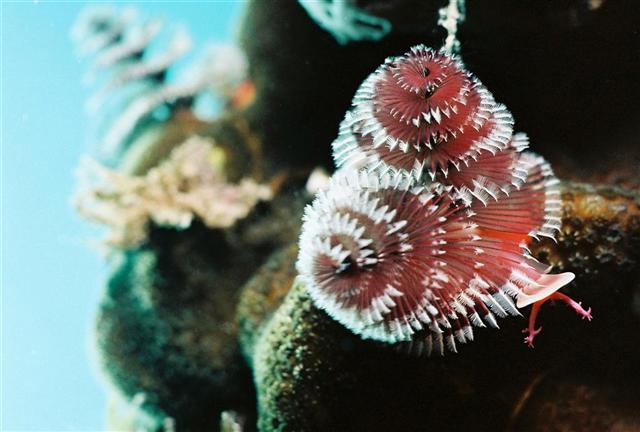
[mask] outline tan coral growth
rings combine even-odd
[[[109,226],[110,231],[106,240],[108,244],[120,247],[133,247],[145,241],[149,222],[181,229],[188,227],[196,217],[210,228],[228,228],[238,220],[244,218],[258,201],[271,199],[272,192],[268,186],[257,183],[247,177],[237,184],[228,183],[223,168],[222,154],[211,140],[196,136],[189,139],[172,151],[166,160],[143,176],[130,176],[111,170],[92,160],[87,161],[83,171],[89,174],[89,185],[83,188],[75,200],[79,213],[88,219]]]
[[[640,195],[637,191],[608,186],[602,186],[574,183],[565,183],[562,187],[563,215],[561,228],[555,243],[545,238],[528,245],[534,256],[552,265],[559,271],[569,269],[577,274],[579,279],[595,276],[599,273],[605,275],[613,272],[634,273],[637,269],[640,241]]]

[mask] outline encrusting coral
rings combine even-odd
[[[170,228],[153,228],[144,246],[132,250],[111,252],[108,260],[111,270],[104,295],[99,307],[96,328],[97,343],[103,369],[113,384],[126,399],[133,399],[138,395],[145,395],[141,407],[161,423],[170,417],[179,430],[202,430],[216,424],[221,410],[233,407],[245,411],[253,405],[249,372],[243,364],[236,342],[237,329],[233,322],[233,310],[237,300],[237,287],[246,280],[246,270],[257,266],[258,257],[241,252],[231,245],[220,230],[210,230],[197,221],[187,229],[178,231]]]
[[[245,356],[251,362],[256,341],[260,336],[273,313],[280,305],[287,294],[297,274],[294,264],[298,253],[297,244],[292,244],[273,253],[248,282],[244,285],[237,309],[237,313],[239,329],[239,340]]]
[[[294,278],[293,257],[280,254],[275,268],[290,269],[275,279],[264,276],[244,288],[240,303],[257,299],[256,307],[239,309],[240,320],[254,322],[250,327],[244,327],[243,350],[251,354],[258,393],[260,430],[391,430],[399,424],[410,430],[434,429],[451,430],[472,427],[482,430],[502,430],[507,428],[518,402],[539,375],[565,364],[581,376],[589,376],[595,367],[607,369],[619,353],[625,353],[627,367],[631,367],[638,351],[629,342],[636,330],[640,316],[633,305],[640,282],[640,273],[637,266],[640,237],[636,219],[640,214],[639,195],[613,190],[607,192],[578,184],[561,184],[563,203],[562,223],[557,244],[550,239],[530,240],[532,254],[567,271],[576,271],[578,284],[571,284],[568,289],[593,304],[598,303],[598,318],[587,327],[569,319],[560,311],[546,312],[545,323],[563,331],[560,337],[547,339],[534,350],[527,350],[512,342],[521,334],[521,320],[502,321],[500,333],[479,329],[481,341],[470,345],[459,355],[432,359],[428,362],[378,347],[375,343],[362,340],[317,308],[303,284],[294,284],[281,305],[265,300],[282,298],[282,283]],[[576,246],[565,241],[566,235],[581,239],[579,249],[590,270],[589,274],[583,274],[584,264],[575,262]],[[618,382],[608,384],[611,390],[629,391],[636,381]],[[608,244],[616,259],[607,259],[597,252],[597,247]],[[611,227],[623,241],[611,241]],[[494,367],[497,359],[510,367]],[[371,412],[385,412],[385,416],[372,416]],[[270,274],[266,267],[257,274]],[[534,394],[545,395],[538,388]]]

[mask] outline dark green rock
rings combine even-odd
[[[137,250],[115,253],[111,260],[113,268],[99,312],[97,325],[98,345],[106,371],[119,389],[130,398],[140,393],[144,394],[144,408],[160,418],[169,417],[174,419],[179,430],[202,430],[218,423],[220,410],[231,408],[245,410],[253,406],[250,374],[241,358],[236,340],[237,334],[233,313],[239,287],[247,276],[247,270],[255,266],[255,258],[248,254],[242,258],[230,249],[222,233],[197,224],[187,230],[153,229],[148,245]]]

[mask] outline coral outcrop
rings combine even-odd
[[[585,300],[598,305],[598,319],[586,326],[579,322],[563,322],[567,312],[550,308],[543,313],[542,324],[563,327],[562,337],[548,339],[533,350],[508,342],[509,337],[518,337],[523,323],[513,320],[501,322],[501,332],[478,331],[476,342],[456,356],[424,361],[361,339],[335,322],[330,316],[316,307],[302,284],[294,284],[280,307],[262,301],[269,313],[261,309],[253,316],[247,308],[239,310],[241,320],[263,319],[262,324],[253,324],[252,329],[261,329],[245,336],[245,351],[250,351],[258,394],[260,430],[393,430],[398,424],[409,430],[437,429],[456,430],[473,427],[479,430],[518,430],[522,427],[537,429],[523,419],[533,415],[543,422],[540,398],[552,397],[540,387],[533,392],[530,387],[542,375],[560,373],[563,364],[574,369],[567,377],[570,386],[576,386],[576,376],[591,376],[593,370],[611,368],[610,364],[622,352],[629,358],[622,363],[630,368],[638,354],[631,341],[640,322],[635,300],[639,294],[640,273],[637,266],[638,228],[633,222],[638,215],[638,195],[622,191],[600,191],[580,184],[563,184],[563,226],[560,240],[568,231],[579,237],[589,235],[594,244],[612,244],[607,228],[592,231],[591,222],[598,221],[605,226],[615,226],[624,242],[615,242],[616,255],[628,264],[602,259],[594,248],[582,250],[590,264],[590,276],[580,273],[581,264],[571,265],[574,248],[548,240],[531,243],[533,253],[554,251],[551,262],[579,275],[570,292],[578,290]],[[263,278],[264,285],[248,284],[241,298],[255,298],[258,289],[264,299],[282,297],[281,279],[274,283],[269,294],[270,278]],[[632,380],[622,383],[619,379],[605,385],[607,393],[629,391],[638,383]],[[574,431],[583,424],[593,424],[592,431],[602,424],[594,417],[589,420],[565,417]],[[633,410],[615,408],[608,402],[599,409],[621,413],[633,424]],[[561,376],[558,391],[574,391],[564,386]],[[581,403],[568,401],[576,414]],[[577,219],[584,221],[581,229],[570,223]],[[293,267],[283,257],[279,267]],[[521,399],[536,395],[525,404]],[[372,416],[376,412],[384,412],[385,416]],[[585,202],[591,202],[588,211],[584,207]],[[508,366],[496,367],[495,361]],[[574,363],[580,357],[580,367]]]
[[[233,323],[233,310],[237,297],[236,287],[244,282],[246,269],[256,265],[249,256],[244,258],[242,267],[230,269],[229,264],[233,251],[219,232],[208,230],[200,222],[183,231],[154,228],[146,245],[138,249],[114,253],[110,260],[112,268],[104,298],[100,305],[96,330],[98,347],[102,357],[103,368],[127,399],[144,396],[140,406],[162,422],[169,417],[179,430],[201,430],[217,423],[219,412],[227,407],[246,410],[252,406],[250,375],[240,359],[236,344],[237,330]]]

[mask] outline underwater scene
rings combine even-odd
[[[3,349],[2,430],[229,431],[640,431],[640,143],[640,4],[631,0],[250,0],[202,2],[19,2],[3,5],[3,202]]]

